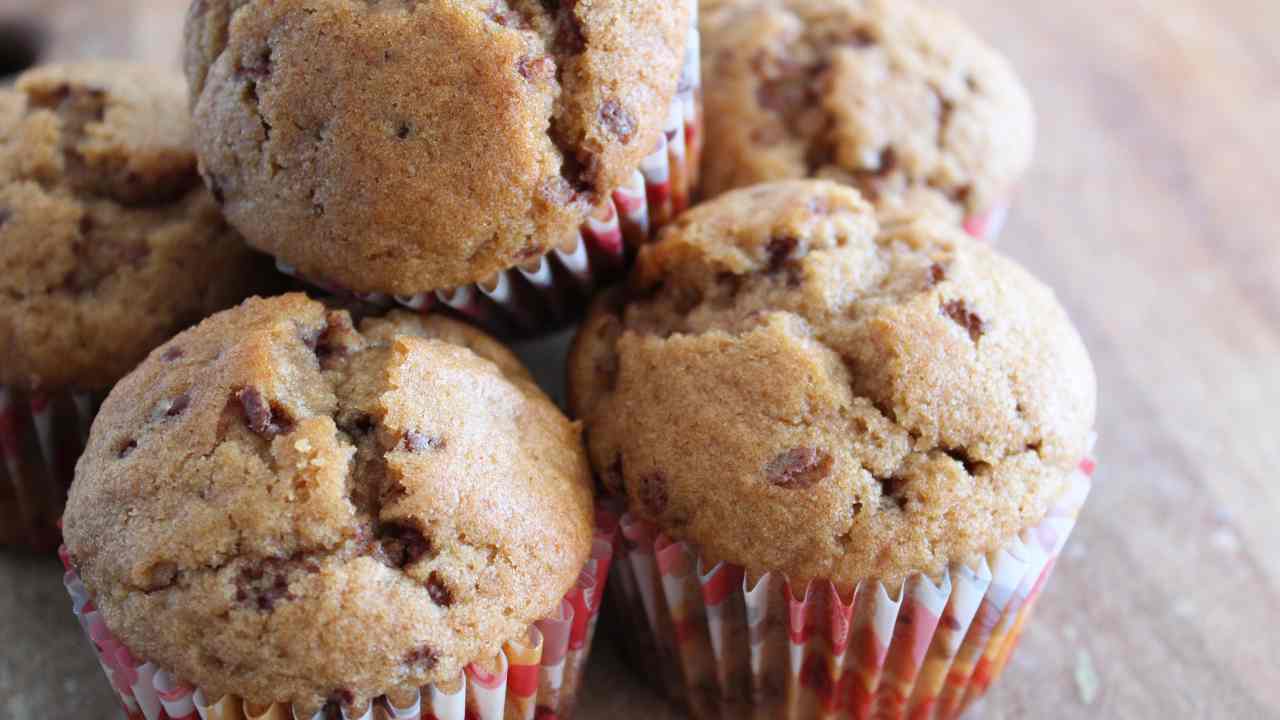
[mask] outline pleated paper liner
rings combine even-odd
[[[703,142],[703,118],[699,53],[700,47],[695,4],[678,89],[655,147],[628,180],[593,210],[578,232],[549,253],[522,266],[502,271],[482,282],[462,287],[437,289],[405,296],[353,293],[320,277],[303,277],[295,268],[277,259],[280,271],[330,293],[354,297],[364,302],[380,306],[399,305],[422,312],[440,310],[456,314],[503,337],[532,337],[559,329],[581,318],[592,290],[621,278],[639,247],[688,206],[696,186]]]
[[[649,670],[672,698],[684,702],[695,718],[809,720],[954,718],[980,696],[999,675],[1012,652],[1090,490],[1093,462],[1087,459],[1073,475],[1063,495],[1043,520],[973,566],[954,564],[937,580],[917,574],[895,589],[869,578],[854,588],[837,587],[829,581],[815,581],[801,589],[780,574],[746,577],[742,568],[722,563],[708,567],[688,544],[669,539],[652,526],[627,514],[620,523],[624,539],[614,566],[614,595],[634,663]]]
[[[0,545],[52,552],[58,545],[60,536],[57,526],[74,472],[74,466],[84,447],[90,425],[100,398],[88,393],[52,393],[30,392],[14,387],[0,385],[0,453],[4,454],[0,468]]]
[[[255,705],[233,695],[213,697],[143,658],[137,657],[112,634],[64,551],[63,560],[67,567],[65,583],[73,602],[73,609],[121,703],[124,716],[132,720],[343,720],[526,720],[570,717],[583,684],[583,674],[594,636],[601,602],[615,549],[618,516],[600,509],[590,559],[556,613],[533,624],[523,636],[507,642],[502,652],[487,661],[470,664],[461,676],[450,682],[418,688],[391,690],[366,707],[350,707],[332,703],[314,714],[302,715],[289,704]],[[73,717],[81,708],[54,709],[47,717]]]
[[[1010,201],[1001,201],[987,210],[971,215],[965,219],[963,226],[965,231],[972,237],[994,243],[1002,231],[1007,220],[1010,208]]]

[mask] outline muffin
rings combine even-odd
[[[953,717],[998,674],[1087,493],[1097,388],[1086,348],[1051,291],[1014,263],[935,216],[882,226],[858,192],[828,181],[799,180],[732,191],[683,215],[640,254],[629,292],[606,295],[594,305],[571,354],[570,387],[574,411],[586,423],[591,461],[604,486],[628,498],[622,587],[639,651],[662,668],[699,717],[716,717],[839,717]]]
[[[255,300],[211,317],[158,349],[106,397],[81,460],[63,521],[70,586],[96,645],[126,706],[154,704],[162,691],[178,686],[198,709],[224,703],[304,718],[328,711],[355,718],[371,710],[420,708],[444,719],[451,704],[483,709],[504,702],[566,714],[579,678],[564,668],[576,625],[587,629],[601,589],[594,582],[612,547],[597,544],[590,476],[577,424],[570,423],[538,389],[512,354],[491,338],[455,320],[400,311],[356,321],[349,312],[295,294]],[[166,675],[139,683],[135,677],[143,666]]]
[[[198,178],[181,78],[154,68],[123,64],[93,63],[39,67],[19,77],[14,88],[0,90],[0,346],[5,347],[0,371],[0,544],[57,547],[56,521],[99,396],[165,339],[207,315],[275,285],[270,260],[251,251],[225,222]]]
[[[508,0],[450,3],[371,3],[360,0],[196,0],[188,13],[185,57],[203,176],[230,220],[254,246],[274,255],[285,269],[324,287],[376,301],[394,298],[415,309],[443,304],[503,331],[533,333],[557,325],[581,306],[577,292],[626,260],[626,251],[689,202],[689,168],[697,164],[686,149],[686,135],[696,136],[697,44],[694,0],[672,2],[607,0],[591,3]]]
[[[992,239],[999,233],[1016,183],[1029,166],[1034,144],[1034,118],[1028,94],[1007,62],[949,12],[909,0],[703,0],[703,58],[708,76],[717,79],[707,89],[707,149],[704,161],[704,190],[708,198],[738,187],[781,179],[825,178],[858,188],[887,220],[925,212],[934,212],[981,238]]]

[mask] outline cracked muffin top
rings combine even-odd
[[[938,573],[951,562],[966,562],[994,549],[1042,517],[1084,455],[1095,417],[1095,381],[1087,350],[1051,291],[1014,263],[937,217],[881,227],[868,204],[853,190],[825,181],[789,181],[730,192],[685,214],[639,255],[630,297],[606,296],[596,303],[570,354],[571,403],[587,429],[591,460],[606,488],[628,493],[631,508],[673,536],[695,542],[708,557],[742,565],[755,572],[782,571],[798,582],[820,577],[850,584],[871,576],[892,584],[915,572]]]
[[[1030,164],[1034,141],[1034,120],[1029,96],[1007,62],[949,12],[907,0],[703,0],[701,20],[705,74],[718,80],[705,88],[707,128],[703,188],[708,197],[734,188],[772,180],[812,177],[830,179],[856,187],[886,216],[900,219],[904,214],[929,210],[958,223],[1006,204],[1016,182]]]
[[[43,66],[21,76],[12,90],[0,89],[0,345],[6,349],[0,367],[0,383],[38,390],[103,391],[173,333],[274,284],[270,261],[252,252],[225,222],[198,177],[182,78],[153,68],[110,63]]]
[[[187,17],[186,58],[204,177],[231,220],[254,245],[277,256],[308,276],[325,278],[353,291],[407,294],[477,282],[542,255],[572,237],[590,209],[630,177],[654,147],[678,80],[693,0],[466,0],[446,3],[405,0],[195,0]]]
[[[455,679],[466,664],[489,657],[558,605],[588,559],[593,519],[589,472],[577,425],[568,421],[538,389],[511,353],[478,331],[449,319],[398,312],[354,322],[349,314],[294,294],[265,300],[255,298],[206,320],[162,346],[113,389],[99,413],[71,492],[63,527],[69,553],[110,627],[130,649],[214,695],[233,692],[255,703],[292,702],[311,709],[328,700],[358,705],[380,694]]]

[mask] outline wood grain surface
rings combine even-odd
[[[951,4],[1014,59],[1036,98],[1040,127],[1037,165],[1025,182],[1001,246],[1055,286],[1088,341],[1101,379],[1100,466],[1091,500],[1032,625],[1003,679],[972,716],[1064,718],[1280,718],[1280,292],[1280,199],[1280,157],[1273,148],[1280,121],[1280,3],[1270,0],[1121,0],[1072,3],[953,0]],[[69,613],[56,561],[0,555],[0,718],[115,718],[114,702]],[[183,0],[127,2],[123,0],[0,0],[0,29],[11,18],[26,17],[43,30],[44,57],[130,56],[175,63]],[[622,666],[606,638],[597,652],[580,718],[681,718]]]

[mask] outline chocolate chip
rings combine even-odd
[[[556,65],[554,60],[550,56],[542,55],[537,57],[522,56],[517,62],[517,70],[522,77],[530,81],[547,81],[555,77]]]
[[[897,168],[898,162],[896,151],[892,146],[886,146],[880,153],[877,159],[877,164],[874,170],[875,176],[883,178]]]
[[[871,46],[877,42],[877,38],[874,32],[868,27],[857,27],[852,32],[845,44],[860,48]]]
[[[429,670],[435,667],[438,661],[438,654],[429,646],[423,645],[407,653],[404,660],[404,665],[421,666],[425,669]]]
[[[768,256],[768,272],[778,272],[783,268],[798,246],[800,240],[793,236],[784,236],[774,238],[769,242],[766,248]]]
[[[6,208],[0,207],[0,229],[13,217],[13,213],[10,209]]]
[[[929,269],[931,285],[935,285],[942,282],[946,279],[945,269],[940,264],[934,263]]]
[[[830,474],[833,464],[833,459],[827,452],[812,448],[794,448],[777,456],[764,467],[767,480],[773,485],[787,489],[802,489],[810,487]]]
[[[402,123],[398,128],[396,134],[397,138],[403,140],[408,138],[412,133],[412,128],[410,124],[406,123]]]
[[[636,128],[636,124],[634,118],[626,108],[614,99],[609,99],[603,103],[600,113],[600,119],[605,128],[620,140],[624,145],[629,143],[634,135]]]
[[[453,601],[453,593],[436,572],[430,574],[427,584],[427,589],[432,602],[441,607],[448,607],[452,605]]]
[[[236,396],[240,403],[249,427],[255,433],[263,436],[270,437],[287,432],[293,425],[279,406],[268,402],[256,387],[249,386],[238,391]]]
[[[949,318],[959,326],[967,331],[972,341],[976,343],[984,333],[984,321],[976,314],[969,311],[964,300],[954,300],[944,304],[941,308],[942,314]]]
[[[349,706],[353,705],[355,700],[353,691],[345,688],[335,689],[329,696],[330,702],[337,703],[345,706]]]
[[[756,93],[758,105],[791,120],[799,119],[801,113],[814,106],[820,87],[820,80],[830,67],[824,62],[808,64],[789,58],[772,58],[766,53],[753,58],[753,65],[762,77]],[[794,122],[788,122],[788,126],[793,126]]]
[[[808,91],[804,83],[796,82],[794,78],[786,77],[780,79],[763,82],[757,90],[757,102],[763,108],[776,113],[782,113],[806,102]]]
[[[431,543],[418,529],[408,526],[391,523],[382,525],[378,531],[379,543],[388,563],[394,567],[403,568],[417,561],[431,551]]]
[[[137,440],[130,438],[121,445],[117,451],[117,458],[122,459],[127,458],[138,447]]]
[[[326,315],[326,325],[307,345],[315,352],[322,368],[329,369],[335,365],[337,361],[348,356],[360,347],[360,337],[348,313],[340,311],[329,311]]]
[[[176,417],[182,414],[190,406],[190,394],[184,393],[173,399],[170,403],[168,408],[165,413],[165,417]]]
[[[952,189],[948,194],[952,202],[958,205],[967,207],[972,197],[973,189],[971,185],[965,184]]]
[[[264,612],[271,612],[280,600],[291,600],[295,598],[289,591],[288,575],[290,570],[294,565],[294,561],[280,558],[270,558],[244,568],[236,578],[236,589],[235,600],[245,606]]]
[[[640,478],[637,489],[638,500],[642,506],[650,515],[659,516],[665,512],[669,503],[668,479],[661,471],[649,473]]]
[[[185,353],[181,347],[176,346],[172,346],[168,348],[161,354],[160,359],[165,362],[172,362],[184,357]]]
[[[442,438],[432,436],[413,430],[411,430],[405,433],[401,445],[408,451],[414,453],[423,452],[429,450],[443,450],[446,446],[446,441]]]

